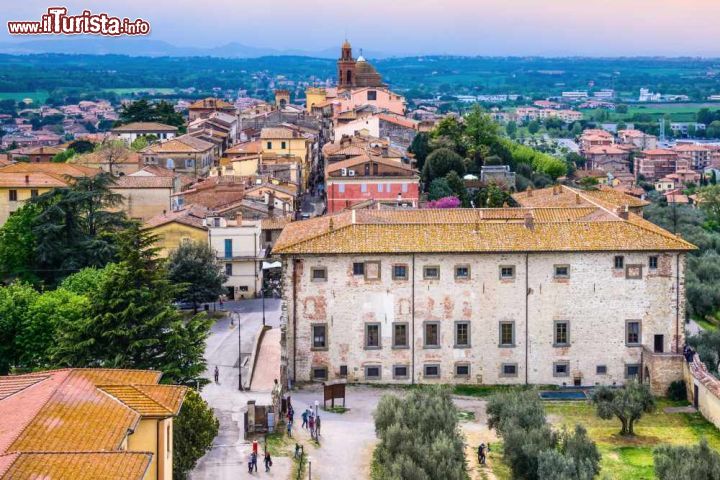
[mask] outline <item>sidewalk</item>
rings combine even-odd
[[[271,391],[274,385],[274,379],[279,380],[281,356],[281,344],[280,346],[281,331],[278,327],[266,331],[262,339],[255,364],[255,370],[252,378],[251,391]]]

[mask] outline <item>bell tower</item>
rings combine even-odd
[[[341,48],[341,56],[337,63],[338,67],[338,88],[352,88],[355,84],[355,73],[356,61],[352,56],[352,48],[349,42],[346,39]]]

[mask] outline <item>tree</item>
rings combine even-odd
[[[182,288],[175,297],[177,301],[192,302],[195,312],[199,303],[215,301],[224,291],[223,285],[228,277],[221,270],[216,258],[214,250],[205,242],[185,242],[170,254],[167,267],[169,280]]]
[[[430,138],[427,132],[421,132],[416,134],[408,150],[411,153],[415,156],[416,162],[416,168],[421,171],[422,171],[425,161],[431,150],[429,142]]]
[[[452,192],[453,195],[460,199],[461,202],[464,207],[469,207],[469,199],[467,189],[465,185],[464,180],[453,170],[448,173],[445,178],[448,186]]]
[[[629,113],[628,112],[628,106],[625,104],[618,104],[615,109],[616,113],[623,114]]]
[[[200,458],[211,449],[213,440],[219,434],[219,422],[212,410],[204,399],[194,390],[188,389],[183,404],[177,417],[174,422],[173,437],[173,479],[184,480],[188,477],[188,473],[194,468]]]
[[[186,319],[170,304],[180,289],[168,280],[161,261],[156,257],[157,249],[152,246],[155,238],[134,224],[119,234],[119,262],[112,268],[92,299],[91,312],[86,320],[61,326],[62,335],[58,338],[55,357],[58,364],[70,366],[152,369],[164,372],[163,381],[170,383],[191,384],[205,381],[199,378],[206,366],[203,353],[211,322],[203,312]]]
[[[93,151],[95,147],[94,143],[90,141],[81,139],[82,140],[76,140],[70,143],[69,148],[73,149],[77,154],[89,153]]]
[[[539,121],[535,120],[534,120],[530,122],[529,121],[527,128],[528,128],[528,132],[532,135],[534,135],[538,133],[541,125]]]
[[[603,419],[610,419],[616,416],[622,424],[620,435],[634,436],[634,424],[645,414],[655,410],[655,401],[647,385],[633,380],[623,388],[615,389],[605,386],[598,387],[593,393],[592,401],[596,406],[598,416]]]
[[[720,138],[720,120],[716,120],[712,122],[706,127],[705,134],[706,132],[706,137],[709,138],[715,139]]]
[[[36,237],[33,233],[33,228],[40,209],[32,204],[25,204],[10,216],[4,225],[0,229],[0,280],[18,280],[35,284],[40,281],[40,272],[36,268],[35,252],[37,247]]]
[[[181,114],[175,111],[173,105],[165,101],[161,101],[156,103],[152,103],[145,99],[141,99],[123,106],[120,112],[120,118],[119,125],[134,122],[156,122],[178,127],[184,126],[185,121]]]
[[[107,164],[110,175],[114,174],[113,170],[115,165],[123,161],[127,157],[128,153],[127,147],[123,141],[106,139],[101,143],[97,149],[97,153],[102,163]]]
[[[699,206],[707,215],[709,219],[719,225],[720,225],[720,185],[709,185],[711,186],[704,187],[698,190]]]
[[[429,192],[428,197],[431,200],[438,200],[438,199],[451,196],[453,192],[448,183],[447,178],[435,178],[430,184]]]
[[[28,311],[38,294],[33,288],[26,284],[13,284],[7,287],[0,287],[0,375],[7,375],[12,368],[20,365],[23,353],[21,345],[17,342],[17,338],[27,322]]]
[[[515,138],[518,129],[517,124],[515,121],[509,121],[506,125],[505,129],[507,134],[510,138]]]
[[[64,163],[75,155],[75,150],[71,148],[69,148],[59,153],[55,155],[54,155],[51,161],[55,163]]]
[[[692,346],[698,354],[701,360],[707,367],[710,372],[717,375],[720,370],[720,331],[714,330],[703,330],[698,334],[687,338],[688,344]]]
[[[451,150],[444,148],[435,149],[427,158],[423,170],[423,178],[428,184],[437,178],[445,177],[450,171],[454,171],[459,175],[464,175],[465,169],[463,158],[459,155]]]
[[[659,480],[689,479],[696,480],[714,480],[720,478],[720,454],[710,447],[706,439],[702,438],[697,446],[684,446],[662,445],[654,450],[654,462],[655,474]]]

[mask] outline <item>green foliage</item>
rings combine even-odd
[[[199,303],[215,301],[224,291],[223,285],[227,278],[217,262],[214,250],[205,242],[185,242],[170,254],[167,267],[169,280],[182,288],[176,296],[176,300],[193,303],[196,310]]]
[[[539,121],[535,120],[529,122],[527,127],[530,134],[533,135],[537,134],[539,132],[541,125]]]
[[[219,422],[212,410],[204,399],[194,390],[189,389],[179,413],[174,421],[173,438],[173,478],[180,480],[188,479],[188,474],[195,466],[200,458],[211,449],[213,440],[219,434]]]
[[[463,179],[459,176],[457,172],[453,170],[448,173],[445,178],[448,186],[452,192],[452,195],[459,198],[463,207],[469,207],[469,199],[467,189],[465,186]]]
[[[652,412],[655,408],[655,401],[647,385],[633,380],[622,388],[617,389],[605,386],[598,387],[593,393],[592,400],[596,407],[598,416],[607,420],[617,416],[622,425],[620,435],[634,435],[634,425],[636,421],[640,420],[644,413]]]
[[[654,452],[655,474],[659,480],[691,479],[696,480],[714,480],[720,478],[720,454],[711,448],[705,439],[701,439],[698,446],[680,446],[664,445],[656,448]]]
[[[526,164],[532,166],[533,170],[546,174],[554,179],[567,174],[567,164],[561,159],[556,158],[552,156],[538,151],[530,147],[512,142],[506,139],[501,140],[511,153],[516,164]]]
[[[687,338],[687,343],[694,348],[703,362],[707,367],[709,371],[717,376],[720,368],[720,330],[703,330],[698,334]]]
[[[711,138],[715,139],[720,138],[720,120],[716,120],[712,122],[706,127],[705,133],[707,138]]]
[[[454,171],[459,175],[464,175],[465,169],[463,158],[452,150],[445,148],[440,148],[433,151],[427,158],[422,172],[423,178],[428,184],[437,178],[445,177],[450,171]]]
[[[430,152],[430,135],[426,132],[419,132],[414,138],[408,150],[411,153],[415,156],[416,162],[416,168],[421,171]]]
[[[69,148],[73,150],[78,154],[88,153],[93,151],[96,145],[90,141],[81,139],[73,141],[69,144]]]
[[[156,103],[152,103],[144,99],[142,99],[131,103],[123,105],[120,115],[120,120],[119,124],[124,124],[134,122],[156,122],[178,127],[183,127],[185,122],[183,117],[179,112],[175,112],[173,105],[165,101],[161,101]]]
[[[720,185],[711,185],[699,189],[697,193],[700,207],[706,214],[708,219],[716,225],[720,226]]]
[[[429,200],[436,200],[447,197],[451,196],[453,192],[450,187],[446,178],[435,178],[430,184],[429,192],[428,196]]]
[[[93,299],[99,291],[102,285],[116,266],[115,264],[111,263],[102,268],[85,268],[76,273],[69,276],[61,282],[60,287],[71,292],[81,295],[85,295]]]
[[[374,415],[376,430],[380,442],[374,453],[374,461],[373,478],[377,480],[431,480],[435,479],[462,480],[467,479],[463,440],[458,428],[457,411],[452,401],[449,389],[438,387],[410,391],[403,399],[390,395],[383,396]]]
[[[676,401],[687,401],[687,397],[686,384],[683,380],[677,380],[670,383],[668,387],[667,393],[667,397],[671,400]]]
[[[40,272],[36,268],[35,252],[37,247],[36,237],[33,233],[33,228],[40,209],[32,204],[25,204],[10,216],[4,225],[0,229],[0,280],[19,280],[35,284],[40,281]]]
[[[73,148],[69,148],[53,156],[51,160],[52,162],[57,163],[63,163],[67,162],[67,160],[73,157],[76,153],[76,152]]]
[[[17,340],[28,321],[28,311],[30,307],[36,300],[38,293],[27,284],[13,284],[7,287],[0,288],[0,374],[6,375],[12,367],[21,366],[21,358],[25,353]]]

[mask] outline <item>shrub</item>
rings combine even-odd
[[[720,478],[720,454],[709,447],[706,440],[702,439],[698,446],[676,446],[664,445],[657,448],[654,452],[654,461],[656,477],[660,480],[690,479],[695,480],[714,480]]]
[[[681,380],[671,382],[668,388],[667,395],[669,399],[676,401],[687,401],[687,393],[686,386],[685,382]]]

